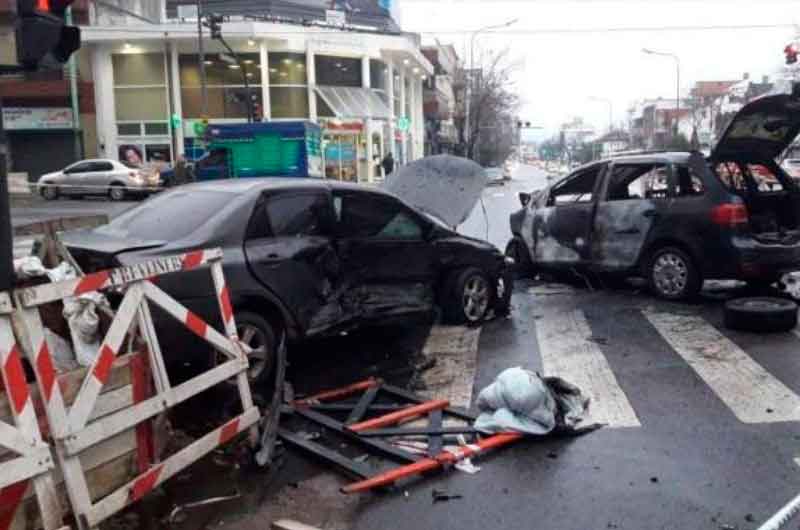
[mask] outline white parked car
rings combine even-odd
[[[503,178],[503,169],[498,167],[486,167],[485,170],[486,177],[489,182],[496,181],[501,181]]]
[[[160,185],[158,173],[143,169],[131,168],[118,161],[109,159],[91,159],[76,162],[59,171],[42,175],[39,179],[37,185],[39,191],[46,200],[53,200],[61,196],[78,196],[93,195],[108,196],[111,200],[120,201],[131,195],[143,195],[154,191]]]

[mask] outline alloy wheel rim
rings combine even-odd
[[[661,255],[657,258],[653,268],[653,281],[659,291],[668,296],[675,296],[680,294],[685,290],[688,283],[689,270],[685,261],[679,255],[668,252]]]
[[[237,330],[240,341],[250,349],[248,356],[249,365],[248,372],[248,378],[252,381],[256,380],[269,369],[272,362],[271,352],[267,351],[267,341],[264,333],[255,326],[246,324],[237,324]]]
[[[113,187],[111,191],[111,195],[113,199],[118,200],[122,199],[124,194],[123,190],[119,187]]]
[[[489,286],[486,280],[480,276],[476,275],[470,277],[465,284],[462,300],[464,313],[467,319],[471,322],[476,322],[483,318],[489,305]]]

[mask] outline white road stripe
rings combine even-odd
[[[701,317],[668,313],[644,312],[645,316],[676,352],[683,357],[686,361],[732,411],[741,422],[748,423],[765,423],[800,420],[800,397],[770,374],[739,347]]]
[[[582,311],[576,310],[566,313],[555,313],[549,312],[536,322],[537,334],[542,360],[544,374],[548,376],[558,376],[577,386],[591,399],[589,408],[590,416],[588,423],[597,422],[606,424],[610,427],[639,427],[640,423],[637,416],[598,345],[589,339],[591,331]]]
[[[472,401],[473,389],[477,368],[478,343],[481,329],[463,326],[437,326],[432,327],[422,351],[424,357],[433,357],[436,361],[435,365],[421,374],[421,379],[424,383],[426,390],[421,393],[431,398],[448,399],[453,406],[469,407]]]

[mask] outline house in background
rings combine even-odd
[[[423,97],[425,128],[425,154],[430,155],[446,153],[455,153],[458,141],[455,123],[456,99],[456,93],[454,87],[454,80],[460,67],[459,58],[453,46],[448,44],[444,45],[437,42],[434,46],[422,46],[422,52],[434,67],[434,74],[428,77],[423,86]]]

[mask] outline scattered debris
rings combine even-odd
[[[546,456],[550,459],[558,459],[558,455],[557,453],[550,451],[552,452],[548,452]]]
[[[271,530],[319,530],[318,528],[295,521],[286,519],[281,519],[273,522],[271,526]]]
[[[750,523],[755,522],[755,519],[752,513],[749,513],[745,515],[745,521]]]
[[[650,482],[655,484],[656,483],[660,482],[659,481],[658,477],[653,476],[653,477],[650,478]]]
[[[444,490],[432,489],[432,500],[433,504],[440,502],[444,502],[464,498],[459,494],[449,494]]]
[[[605,337],[604,337],[591,336],[586,339],[589,341],[594,342],[601,345],[605,345],[609,343],[609,339]]]
[[[185,510],[193,508],[223,502],[241,497],[241,493],[237,491],[230,495],[213,497],[198,501],[191,502],[176,506],[172,509],[166,521],[170,524],[180,523],[186,519]]]

